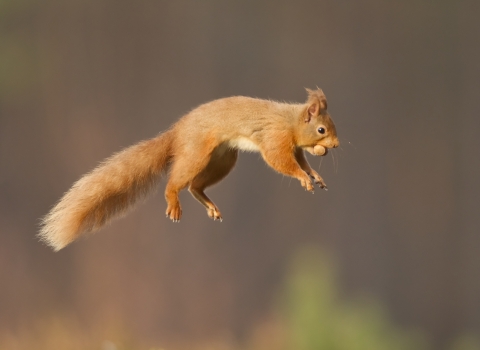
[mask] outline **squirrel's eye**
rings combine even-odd
[[[320,127],[316,130],[321,134],[325,134],[326,130],[324,129],[326,128]]]

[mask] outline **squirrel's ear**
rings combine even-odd
[[[320,111],[328,109],[327,108],[327,101],[325,96],[322,90],[318,88],[316,89],[318,90],[311,90],[307,88],[306,90],[308,94],[308,98],[307,102],[308,106],[308,113],[309,119],[312,117],[320,115]]]
[[[307,110],[308,112],[308,120],[304,120],[307,122],[309,122],[312,117],[315,117],[319,115],[320,105],[318,101],[315,101],[310,104],[309,105]]]

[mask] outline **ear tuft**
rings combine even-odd
[[[327,109],[327,101],[325,95],[322,90],[317,87],[317,89],[313,90],[306,88],[306,90],[308,94],[307,104],[309,105],[308,110],[310,116],[318,116],[319,112]],[[315,108],[314,105],[318,105]]]

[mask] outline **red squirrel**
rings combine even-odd
[[[39,237],[57,251],[61,249],[84,233],[97,230],[113,218],[124,213],[156,186],[162,173],[169,169],[168,180],[165,193],[167,204],[166,216],[176,223],[180,220],[182,213],[178,195],[180,191],[188,186],[189,192],[205,207],[210,218],[221,221],[222,217],[218,208],[203,191],[221,180],[232,170],[236,162],[239,150],[260,152],[267,164],[280,173],[296,178],[307,191],[314,191],[312,181],[327,190],[325,183],[318,173],[311,168],[304,155],[304,150],[314,155],[326,155],[327,149],[339,146],[335,125],[327,111],[327,100],[322,90],[307,90],[308,96],[305,104],[292,104],[239,96],[219,99],[201,105],[185,115],[168,130],[151,139],[129,147],[113,155],[75,183],[43,220]]]

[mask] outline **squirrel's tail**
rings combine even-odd
[[[82,234],[96,230],[115,217],[122,215],[140,199],[144,197],[157,183],[163,170],[167,167],[172,154],[173,131],[168,131],[152,139],[141,142],[125,149],[107,159],[95,169],[78,180],[42,221],[42,226],[39,236],[56,251],[61,249],[76,239]]]

